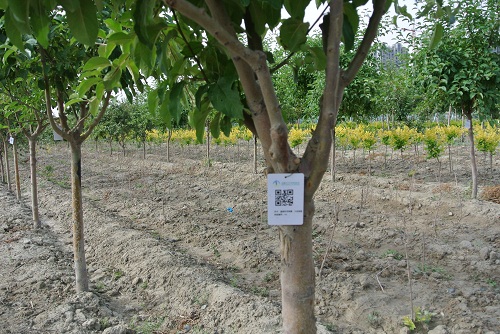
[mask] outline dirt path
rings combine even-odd
[[[165,161],[164,148],[154,147],[145,161],[132,151],[125,157],[97,151],[89,145],[84,151],[83,182],[87,256],[92,292],[74,295],[70,230],[71,219],[68,152],[64,145],[42,148],[39,159],[40,197],[44,228],[34,232],[30,227],[30,211],[2,188],[0,195],[0,251],[4,255],[0,268],[0,321],[8,333],[95,333],[127,328],[142,333],[280,333],[279,248],[276,229],[266,224],[265,178],[252,172],[250,151],[244,144],[239,148],[214,148],[212,168],[204,165],[203,147],[175,147],[171,163]],[[314,246],[317,275],[317,314],[321,332],[346,333],[400,333],[404,328],[403,317],[410,314],[411,304],[430,317],[430,323],[419,323],[421,333],[436,328],[433,333],[500,333],[500,205],[479,200],[468,200],[467,158],[459,155],[455,162],[455,172],[440,171],[437,163],[414,160],[410,155],[403,160],[393,159],[385,169],[383,157],[375,155],[371,167],[374,174],[368,177],[368,160],[358,157],[355,165],[348,155],[339,159],[337,180],[333,185],[327,175],[316,197]],[[27,165],[22,165],[25,203],[29,203],[27,192],[29,184]],[[493,177],[500,180],[500,167],[497,159]],[[412,275],[411,292],[408,283],[407,257]]]

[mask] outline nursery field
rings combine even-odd
[[[74,273],[72,268],[71,227],[70,150],[64,142],[38,148],[39,194],[43,229],[32,231],[29,204],[29,163],[25,154],[21,154],[20,163],[23,200],[19,203],[3,184],[0,188],[0,333],[28,333],[281,333],[279,266],[280,262],[278,230],[267,225],[266,186],[262,156],[258,158],[258,173],[254,174],[253,147],[243,140],[238,145],[212,146],[210,164],[206,159],[206,146],[172,144],[168,163],[165,145],[148,145],[145,160],[141,148],[129,146],[124,157],[117,146],[111,155],[107,144],[85,143],[83,150],[82,169],[87,260],[92,291],[77,295],[74,291]],[[439,159],[428,159],[410,149],[402,153],[387,151],[382,145],[368,153],[338,150],[334,182],[329,170],[317,192],[313,236],[316,273],[316,311],[319,333],[409,333],[411,325],[404,320],[416,311],[415,333],[500,334],[500,205],[481,196],[488,187],[500,183],[500,160],[495,154],[490,165],[489,157],[478,154],[480,199],[470,200],[470,167],[467,144],[452,145],[452,171],[447,167],[448,151]],[[299,153],[305,149],[300,145],[295,148]]]

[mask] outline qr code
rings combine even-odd
[[[286,189],[282,190],[275,190],[275,206],[292,206],[293,204],[293,189]]]

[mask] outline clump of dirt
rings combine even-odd
[[[484,188],[481,195],[482,199],[493,202],[499,204],[500,204],[500,185],[496,185],[494,186],[489,186]]]

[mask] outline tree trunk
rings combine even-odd
[[[207,140],[206,147],[206,152],[207,166],[209,167],[211,166],[210,155],[210,134],[209,127],[210,129],[210,124],[211,123],[207,122],[206,139]]]
[[[8,145],[7,140],[4,140],[3,142],[4,146],[5,158],[6,174],[7,186],[9,191],[13,190],[12,189],[11,179],[10,174],[9,157],[8,152]]]
[[[253,157],[254,173],[257,174],[257,138],[254,134],[253,140],[254,144],[253,146],[254,152]]]
[[[37,179],[37,173],[36,168],[37,164],[36,155],[36,138],[29,138],[29,144],[30,164],[31,186],[32,209],[33,225],[34,228],[40,228],[41,224],[39,216],[38,202]]]
[[[475,154],[475,149],[474,138],[472,118],[472,114],[469,110],[465,114],[470,123],[470,127],[468,129],[468,136],[470,143],[471,171],[472,169],[472,193],[471,195],[473,199],[477,199],[478,187],[478,175],[476,159]]]
[[[81,178],[81,143],[72,142],[71,145],[72,156],[71,165],[72,202],[73,210],[73,241],[74,263],[76,282],[76,292],[84,292],[89,290],[84,247],[84,232],[83,209],[82,201]]]
[[[335,132],[335,128],[332,128],[331,133],[332,144],[331,161],[331,181],[333,182],[335,181],[336,167],[336,143]]]
[[[172,130],[168,129],[167,144],[167,162],[170,162],[170,145],[172,134]]]
[[[292,333],[316,333],[316,320],[314,314],[315,282],[315,276],[314,263],[312,249],[312,221],[314,213],[314,200],[304,201],[304,224],[300,226],[280,226],[280,238],[282,254],[281,284],[282,292],[282,312],[285,334]]]
[[[448,145],[448,149],[449,161],[449,170],[451,174],[453,171],[452,160],[451,149],[451,145]]]
[[[3,160],[3,148],[0,148],[0,165],[1,181],[2,183],[6,183],[5,172]]]
[[[19,170],[18,156],[17,149],[17,139],[15,139],[13,145],[13,149],[14,169],[15,174],[16,192],[16,196],[18,201],[22,200],[21,199],[21,188]]]
[[[141,142],[143,143],[143,158],[145,161],[146,157],[146,143],[145,141]]]

